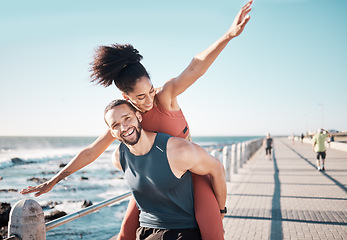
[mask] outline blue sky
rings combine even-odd
[[[180,74],[194,56],[218,39],[229,27],[245,0],[183,1],[109,1],[25,1],[2,1],[0,9],[1,34],[0,41],[0,59],[0,105],[1,109],[0,135],[32,135],[95,136],[107,129],[103,119],[103,110],[110,101],[121,96],[115,86],[104,88],[89,82],[89,65],[97,46],[115,43],[132,43],[144,57],[143,63],[149,72],[154,86],[159,87],[167,80]],[[189,123],[193,136],[212,135],[264,135],[267,131],[274,135],[306,132],[322,126],[327,129],[347,130],[347,66],[347,0],[254,0],[250,20],[244,32],[238,37],[233,39],[204,76],[177,99]]]

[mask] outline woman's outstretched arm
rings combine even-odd
[[[167,99],[173,99],[183,92],[190,86],[200,77],[204,74],[222,51],[233,38],[241,34],[250,18],[248,14],[251,10],[251,5],[254,0],[250,0],[247,4],[243,6],[235,18],[231,26],[225,34],[205,50],[196,55],[186,69],[177,77],[170,80],[166,82],[158,96],[162,105],[172,104]]]
[[[111,134],[108,129],[105,133],[98,138],[90,145],[77,154],[62,170],[49,180],[46,182],[36,186],[30,186],[20,192],[22,194],[26,194],[36,192],[35,197],[37,197],[43,194],[48,192],[60,181],[75,172],[81,169],[96,160],[109,146],[115,139]]]

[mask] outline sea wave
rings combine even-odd
[[[78,151],[78,149],[70,149],[64,148],[66,149],[31,149],[17,150],[19,149],[13,150],[1,151],[0,156],[0,169],[17,166],[18,165],[22,165],[40,163],[59,160],[73,157]]]

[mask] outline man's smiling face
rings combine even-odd
[[[139,112],[134,112],[130,107],[125,104],[120,105],[116,106],[109,110],[105,115],[105,120],[109,127],[111,132],[112,136],[116,137],[118,140],[128,145],[135,145],[138,141],[141,135],[142,126],[140,125],[141,116]]]

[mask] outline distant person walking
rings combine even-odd
[[[263,146],[265,147],[266,158],[269,160],[273,159],[271,157],[271,150],[273,146],[273,141],[271,137],[270,138],[270,133],[268,133],[267,132],[266,137],[263,142]]]
[[[318,129],[317,133],[313,136],[312,140],[313,144],[313,151],[316,152],[317,164],[317,170],[320,171],[324,171],[325,169],[325,163],[326,153],[325,142],[327,137],[330,136],[328,131],[327,131],[323,129]],[[322,160],[322,166],[320,162],[320,161],[320,157]]]
[[[333,136],[331,133],[330,138],[327,142],[329,147],[330,147],[330,143],[333,142],[334,142],[334,134]]]

